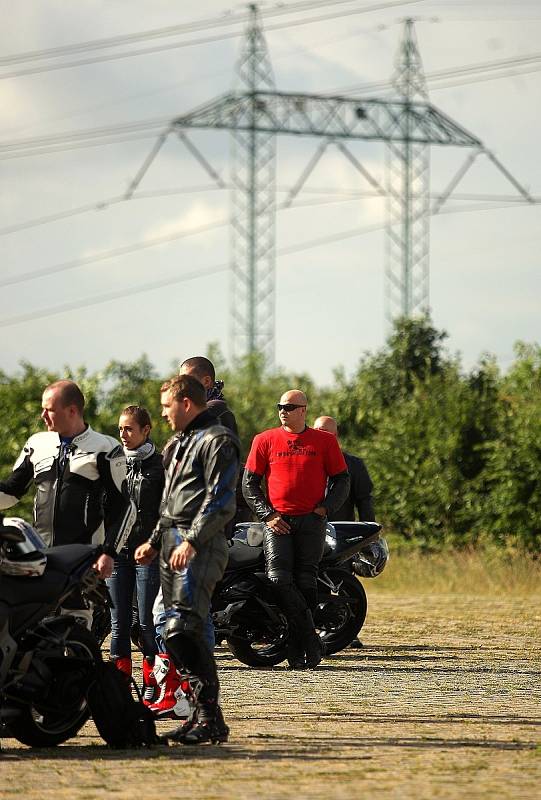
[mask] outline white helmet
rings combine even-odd
[[[25,537],[20,541],[3,541],[0,550],[0,573],[6,575],[30,577],[42,576],[47,562],[47,555],[43,552],[46,548],[42,539],[29,523],[19,517],[4,518],[3,527],[14,529]]]

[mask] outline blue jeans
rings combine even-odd
[[[112,576],[106,581],[114,606],[111,610],[112,633],[111,638],[111,658],[131,657],[131,645],[130,634],[132,623],[132,609],[134,589],[136,594],[144,657],[153,658],[157,652],[152,609],[154,601],[160,586],[159,564],[157,559],[147,566],[138,565],[134,562],[133,557],[122,551],[115,560]]]

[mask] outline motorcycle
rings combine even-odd
[[[76,735],[89,717],[86,695],[97,665],[101,660],[101,650],[93,635],[70,614],[55,616],[55,612],[74,591],[79,591],[87,601],[103,604],[106,598],[106,588],[92,567],[102,550],[91,545],[68,545],[47,549],[31,526],[16,517],[0,522],[0,724],[12,736],[24,744],[36,747],[48,747],[57,745]]]
[[[212,612],[217,642],[226,641],[230,650],[241,662],[254,667],[275,666],[286,659],[288,631],[287,620],[277,604],[272,584],[264,575],[264,559],[262,543],[264,525],[260,523],[240,523],[236,528],[229,554],[229,561],[223,578],[216,588],[212,600]],[[380,535],[381,526],[374,522],[335,522],[327,524],[324,554],[318,568],[318,605],[314,614],[314,623],[327,655],[336,653],[351,643],[363,626],[367,611],[367,600],[365,591],[357,576],[372,577],[381,572],[388,557],[387,543]]]
[[[275,666],[286,659],[288,632],[287,619],[277,603],[272,583],[266,578],[262,543],[264,525],[260,523],[238,523],[230,543],[228,563],[223,577],[216,587],[212,598],[211,611],[217,645],[224,641],[237,659],[248,666],[259,667]],[[362,628],[367,614],[367,600],[365,590],[358,577],[374,577],[382,571],[388,558],[387,544],[380,535],[381,525],[374,522],[336,522],[327,524],[324,554],[318,569],[318,594],[319,602],[314,614],[314,621],[327,655],[335,653],[348,646]],[[95,613],[92,630],[101,644],[110,632],[110,613],[103,607]],[[131,633],[133,645],[142,649],[136,605]]]

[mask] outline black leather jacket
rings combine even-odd
[[[47,546],[70,544],[103,543],[105,552],[112,556],[124,545],[135,519],[135,508],[129,497],[126,480],[126,462],[122,448],[114,438],[95,432],[89,427],[73,439],[64,462],[60,461],[61,441],[58,433],[44,432],[31,436],[25,445],[8,479],[0,482],[0,509],[6,509],[16,504],[34,482],[36,490],[34,505],[34,526]]]
[[[261,486],[263,476],[245,468],[242,483],[242,489],[245,500],[260,521],[264,521],[276,512],[268,501]],[[336,508],[341,506],[347,497],[350,483],[348,471],[344,471],[333,476],[329,476],[327,484],[327,490],[322,504],[325,508],[328,516]]]
[[[350,477],[350,488],[349,493],[343,505],[328,514],[329,521],[355,521],[355,510],[357,509],[359,520],[364,521],[375,521],[372,493],[373,485],[364,461],[360,458],[343,451],[344,456]]]
[[[143,459],[127,459],[127,478],[129,494],[137,509],[137,517],[127,541],[126,546],[130,552],[134,551],[139,545],[147,541],[159,520],[161,499],[165,480],[165,476],[161,454],[155,451]]]
[[[159,522],[149,541],[156,550],[160,548],[163,531],[174,526],[188,532],[185,538],[198,550],[216,535],[223,535],[225,525],[235,514],[235,490],[239,469],[240,442],[232,431],[216,423],[213,414],[206,409],[193,420],[184,432],[176,436],[177,443],[166,475]]]

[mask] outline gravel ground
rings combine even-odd
[[[347,798],[359,796],[394,798],[539,798],[541,794],[541,696],[540,681],[541,605],[539,596],[526,599],[443,596],[404,597],[394,594],[377,592],[369,596],[369,615],[361,635],[363,649],[347,650],[326,660],[316,671],[288,672],[281,665],[271,670],[251,670],[233,659],[225,648],[216,651],[222,683],[224,713],[232,731],[228,744],[191,749],[183,746],[158,747],[148,751],[109,751],[101,742],[91,721],[77,738],[53,750],[33,751],[10,739],[3,740],[3,753],[0,757],[0,797],[92,799],[107,796],[122,798],[239,798]],[[160,730],[167,730],[171,723],[159,723]]]

